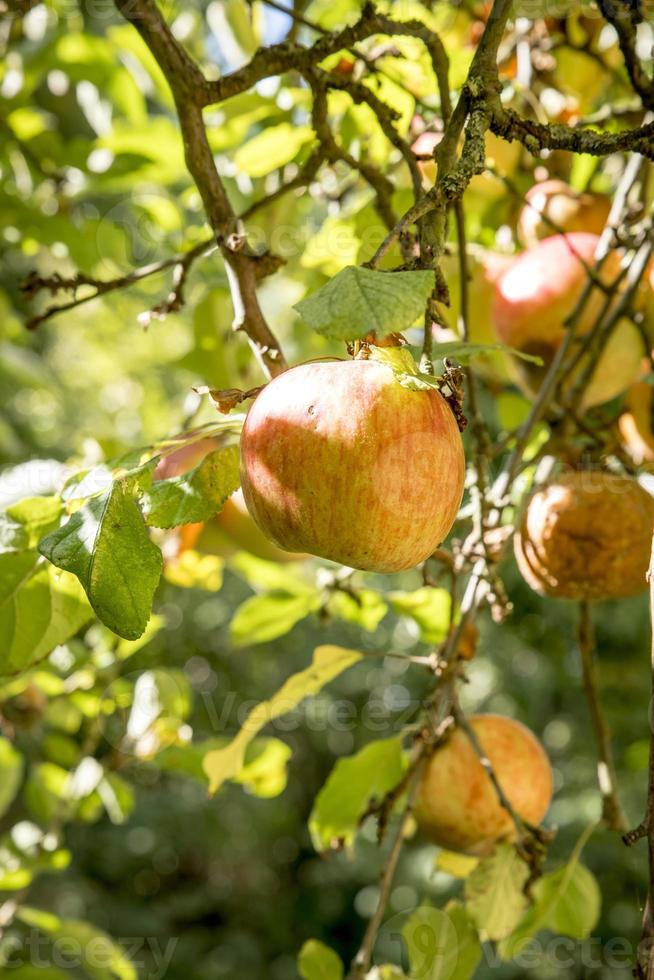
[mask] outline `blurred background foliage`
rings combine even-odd
[[[316,591],[307,616],[279,609],[278,636],[252,644],[254,624],[248,619],[237,643],[229,624],[235,608],[261,590],[258,566],[233,556],[170,573],[159,589],[150,633],[130,645],[95,623],[26,674],[1,680],[0,722],[6,741],[0,742],[0,886],[5,910],[13,898],[59,918],[3,921],[0,962],[26,961],[19,980],[61,980],[56,964],[33,970],[24,940],[35,923],[52,939],[64,920],[85,920],[113,937],[150,937],[134,955],[142,976],[211,980],[219,977],[288,980],[297,976],[295,952],[307,938],[320,938],[348,959],[374,907],[376,873],[383,859],[369,821],[350,853],[324,858],[314,852],[306,825],[313,800],[337,759],[402,729],[429,684],[429,673],[406,656],[426,654],[446,624],[447,612],[386,595],[421,587],[417,572],[388,579],[357,573],[356,584],[372,591],[367,610],[334,587],[324,562],[278,568],[277,589],[294,596],[294,574]],[[261,380],[244,338],[231,330],[231,306],[222,263],[214,253],[191,266],[182,309],[161,319],[148,313],[170,290],[170,269],[25,329],[29,317],[73,293],[27,301],[19,286],[30,274],[113,278],[192,247],[208,236],[199,197],[187,174],[168,89],[140,39],[103,0],[51,0],[0,22],[0,253],[0,461],[6,468],[36,458],[87,466],[213,418],[215,409],[192,393],[193,384],[248,388]],[[600,816],[593,743],[575,648],[574,606],[538,599],[521,581],[511,559],[503,570],[514,613],[501,627],[483,617],[478,657],[469,665],[465,707],[510,714],[540,733],[554,765],[557,792],[548,822],[559,827],[551,855],[562,862],[586,826]],[[368,188],[342,165],[325,167],[309,189],[282,197],[252,214],[247,231],[286,258],[286,265],[260,289],[263,307],[291,362],[341,351],[300,324],[291,306],[344,266],[368,258],[383,235]],[[208,111],[211,144],[232,200],[240,210],[267,198],[306,161],[312,142],[308,93],[291,74]],[[524,88],[514,58],[502,66],[510,98],[549,121],[585,117],[630,97],[613,36],[594,8],[562,3],[546,21],[531,9],[547,38],[541,68]],[[634,824],[641,814],[646,780],[649,696],[645,684],[648,638],[646,598],[642,597],[596,609],[601,678],[627,813]],[[194,744],[236,733],[249,706],[270,696],[324,641],[361,649],[366,659],[270,729],[252,750],[244,785],[228,784],[210,800]],[[540,176],[562,176],[579,189],[612,190],[619,164],[553,154],[538,166],[519,149],[495,143],[495,166],[512,179],[517,194],[490,173],[476,179],[465,201],[470,240],[511,253],[522,193]],[[161,6],[177,37],[213,76],[241,65],[258,47],[285,36],[291,23],[281,12],[236,0],[186,5],[169,0]],[[625,850],[615,835],[597,830],[583,856],[602,886],[602,918],[594,936],[637,941],[647,876],[643,849]],[[399,38],[385,58],[382,96],[399,111],[403,131],[439,115],[430,63],[416,41]],[[329,104],[343,147],[376,163],[392,177],[398,211],[410,203],[409,179],[367,107],[337,92]],[[426,5],[405,1],[391,4],[394,17],[420,17],[441,31],[451,56],[453,88],[463,82],[486,7],[475,3]],[[418,839],[405,849],[389,909],[398,916],[427,898],[441,905],[461,884],[434,865],[435,849]],[[572,968],[543,961],[528,972],[534,977],[630,977],[629,958],[606,965],[599,946],[581,943]],[[498,439],[525,414],[527,403],[518,391],[491,386],[483,394],[483,415]],[[360,10],[355,0],[312,0],[305,13],[327,29],[344,23]],[[379,957],[399,958],[394,916],[380,936]],[[505,963],[479,975],[518,979],[525,969]],[[4,506],[17,497],[15,472],[0,487]],[[128,961],[117,960],[108,976],[132,977]]]

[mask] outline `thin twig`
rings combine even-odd
[[[610,728],[602,707],[600,689],[595,653],[595,641],[590,602],[582,601],[579,605],[578,640],[582,669],[584,687],[598,750],[598,781],[603,803],[603,817],[610,830],[624,832],[628,827],[619,796],[616,772],[612,749]]]
[[[649,755],[647,799],[644,818],[639,826],[622,837],[626,846],[632,846],[640,840],[646,838],[648,843],[648,894],[642,921],[642,938],[637,953],[637,960],[635,974],[640,980],[654,980],[654,726],[651,711],[654,704],[654,538],[653,536],[648,576],[649,583],[651,643],[650,658],[650,711],[648,715],[650,748]]]
[[[183,286],[193,261],[199,257],[208,254],[216,248],[215,240],[211,238],[201,242],[186,252],[180,253],[158,262],[152,263],[110,280],[100,280],[80,274],[68,279],[57,276],[43,278],[33,273],[25,280],[21,288],[24,294],[30,298],[43,289],[54,294],[61,291],[72,291],[75,297],[68,302],[49,306],[44,311],[28,320],[26,326],[31,330],[58,314],[80,306],[116,290],[123,289],[170,268],[179,269],[183,276],[174,284],[174,288],[168,299],[168,313],[173,309],[178,309],[181,304]],[[84,287],[92,288],[93,292],[81,297],[76,296],[77,290]]]

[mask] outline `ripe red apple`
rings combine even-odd
[[[598,600],[631,596],[645,590],[654,525],[654,499],[632,478],[601,471],[574,471],[558,477],[535,492],[525,508],[514,544],[517,564],[526,582],[539,594],[577,600]]]
[[[427,763],[422,775],[414,812],[420,829],[432,840],[444,848],[483,856],[491,852],[496,842],[502,839],[516,840],[515,823],[499,801],[497,792],[468,735],[458,727],[441,748],[437,749]],[[504,793],[517,814],[528,823],[538,825],[547,812],[552,794],[552,774],[547,756],[539,741],[525,726],[509,718],[493,714],[482,714],[470,717],[470,724],[498,779]]]
[[[517,228],[518,237],[524,246],[534,246],[538,241],[560,232],[585,232],[600,235],[604,228],[611,206],[611,200],[606,195],[577,192],[564,181],[556,179],[549,179],[533,185],[525,195],[526,203],[519,216]],[[554,222],[555,229],[550,222]]]
[[[515,258],[469,244],[467,252],[468,290],[468,342],[475,344],[497,344],[497,339],[494,333],[491,313],[496,282]],[[441,268],[450,291],[451,304],[449,308],[442,307],[442,312],[450,329],[446,331],[436,325],[433,337],[438,343],[460,339],[460,275],[459,258],[457,252],[451,252],[441,257]],[[504,384],[514,379],[515,372],[512,359],[502,352],[490,352],[475,358],[473,363],[476,370],[488,380]]]
[[[517,361],[521,384],[529,394],[534,394],[565,335],[567,318],[573,311],[587,283],[586,265],[593,267],[598,236],[577,232],[546,238],[519,256],[497,282],[493,307],[493,318],[496,334],[501,341],[518,350],[540,356],[545,364],[543,368]],[[609,400],[626,390],[639,376],[644,352],[640,333],[633,323],[626,318],[618,324],[600,357],[583,396],[582,407],[597,405]],[[601,290],[594,287],[577,325],[577,336],[582,337],[593,329],[603,309],[605,298]],[[614,281],[620,268],[620,255],[612,251],[604,263],[600,275],[607,284]],[[583,361],[577,370],[583,370]]]
[[[389,367],[376,360],[353,360],[302,364],[278,376],[264,388],[250,408],[241,437],[242,486],[247,507],[262,531],[277,545],[290,550],[305,551],[355,568],[384,572],[410,568],[427,558],[446,537],[457,514],[463,491],[465,466],[461,437],[454,417],[446,401],[434,390],[414,391],[400,385]]]

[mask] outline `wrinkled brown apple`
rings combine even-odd
[[[470,739],[463,729],[457,728],[441,748],[437,749],[426,765],[422,776],[414,811],[418,826],[430,839],[445,848],[484,856],[490,852],[500,839],[514,840],[516,836],[515,825],[510,815],[501,805],[497,792]],[[509,718],[492,714],[479,714],[469,720],[481,748],[489,760],[507,799],[521,819],[533,825],[538,825],[547,812],[552,794],[552,775],[548,758],[538,739],[524,725]]]
[[[526,582],[539,593],[550,596],[578,600],[597,600],[627,597],[645,590],[654,525],[654,499],[634,479],[602,471],[579,471],[562,475],[535,492],[525,508],[514,544],[518,566]]]
[[[283,549],[308,552],[359,569],[388,572],[410,568],[427,558],[446,537],[458,512],[463,490],[465,469],[461,435],[449,406],[436,390],[414,391],[399,384],[390,368],[376,360],[354,360],[302,364],[278,376],[264,388],[250,408],[241,437],[242,488],[249,512],[269,539]]]
[[[520,351],[542,357],[543,368],[517,360],[521,386],[530,394],[535,394],[565,335],[567,318],[573,313],[588,281],[587,267],[594,267],[598,236],[579,232],[546,238],[519,256],[497,281],[493,307],[493,320],[497,337],[506,344]],[[642,338],[636,326],[624,317],[613,331],[595,367],[581,399],[581,407],[587,408],[609,400],[626,390],[639,377],[644,350]],[[577,337],[584,337],[594,328],[605,307],[604,290],[594,287],[578,321],[576,331]],[[621,261],[618,252],[611,252],[605,261],[599,274],[603,283],[612,284],[618,275]],[[566,386],[571,386],[586,362],[583,357]]]

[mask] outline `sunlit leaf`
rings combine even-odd
[[[401,736],[372,742],[355,755],[337,761],[329,777],[316,798],[309,820],[309,827],[315,848],[319,851],[327,850],[334,843],[348,846],[353,842],[361,816],[372,799],[379,801],[400,783],[406,766]]]
[[[409,976],[417,980],[468,980],[472,977],[481,958],[482,950],[476,931],[463,906],[457,902],[450,902],[443,910],[424,905],[412,913],[402,930],[402,935],[407,947],[411,967]]]
[[[220,590],[223,582],[224,560],[214,554],[203,554],[192,549],[185,549],[179,556],[165,566],[164,575],[167,581],[181,588],[196,588],[214,592]]]
[[[278,692],[272,698],[257,705],[248,716],[241,730],[225,748],[209,752],[204,758],[204,767],[209,779],[211,793],[215,793],[225,780],[233,778],[241,771],[247,746],[265,725],[296,707],[305,698],[315,694],[334,678],[361,659],[362,654],[357,651],[335,646],[326,645],[315,648],[312,665],[289,678]]]
[[[230,634],[233,641],[237,646],[260,643],[277,638],[287,633],[301,620],[319,608],[322,600],[319,591],[299,594],[283,592],[271,592],[266,594],[253,596],[240,605],[236,610],[230,623]]]
[[[588,937],[597,923],[601,908],[601,893],[595,877],[579,860],[583,846],[594,829],[592,824],[582,834],[567,864],[537,880],[532,887],[533,903],[510,936],[500,944],[499,949],[503,959],[510,959],[518,955],[523,945],[542,929],[548,929],[580,940]]]
[[[338,955],[328,947],[317,940],[309,940],[303,945],[298,958],[298,970],[303,980],[342,980],[344,973],[343,963]]]
[[[0,655],[0,674],[10,674],[27,668],[30,664],[38,662],[60,644],[64,643],[92,618],[92,612],[78,581],[73,575],[60,571],[40,560],[37,551],[0,553],[0,633],[3,639]]]
[[[358,590],[352,595],[344,591],[335,590],[330,597],[328,607],[330,613],[338,618],[351,622],[370,632],[375,630],[388,611],[388,606],[379,594],[371,590]]]
[[[65,524],[42,540],[39,547],[42,554],[56,566],[76,575],[83,587],[96,614],[110,629],[126,639],[137,639],[145,630],[151,611],[153,595],[161,574],[162,560],[160,551],[150,540],[143,518],[131,494],[117,481],[110,491],[94,498],[73,514]]]
[[[247,747],[242,768],[232,779],[257,797],[270,798],[278,795],[285,789],[287,782],[287,765],[292,753],[291,748],[279,739],[261,737],[253,740]],[[157,766],[167,771],[187,775],[207,785],[209,777],[203,766],[203,760],[209,752],[218,751],[228,744],[228,738],[215,738],[191,744],[170,746],[158,753],[154,760]]]
[[[7,738],[0,736],[0,816],[4,815],[11,804],[20,786],[23,770],[23,757]]]
[[[316,137],[310,126],[296,126],[286,122],[265,129],[244,144],[234,155],[234,161],[237,167],[252,177],[261,177],[294,160],[303,147]]]
[[[427,301],[434,288],[434,273],[430,271],[381,272],[359,267],[349,266],[314,293],[294,306],[310,327],[332,338],[352,341],[374,331],[379,337],[408,328],[419,317],[423,315]]]
[[[472,871],[476,868],[479,863],[480,859],[476,857],[444,850],[440,850],[436,856],[435,865],[436,869],[451,875],[456,878],[464,879],[468,877]]]
[[[281,564],[277,562],[264,560],[246,552],[240,552],[229,559],[229,566],[248,582],[253,588],[269,591],[278,591],[296,594],[311,594],[315,593],[315,587],[307,582],[297,569],[297,565],[292,563]]]
[[[517,852],[515,846],[509,843],[499,843],[492,854],[483,859],[465,880],[466,908],[482,937],[497,941],[510,934],[521,919],[527,906],[527,899],[524,893],[524,886],[529,875],[529,868]]]
[[[389,593],[387,597],[393,610],[400,615],[408,616],[416,622],[420,629],[421,637],[426,643],[437,643],[442,641],[447,634],[450,626],[451,597],[447,589],[425,586],[410,592],[403,592],[397,591]]]
[[[34,548],[40,539],[58,524],[62,508],[60,498],[54,497],[43,497],[27,498],[10,505],[4,512],[0,513],[0,553],[11,551],[19,551]]]
[[[170,528],[185,524],[206,521],[221,509],[226,500],[240,486],[239,463],[239,452],[237,446],[227,446],[209,454],[192,470],[184,475],[154,482],[142,499],[145,518],[149,525],[162,528]]]
[[[57,940],[62,944],[67,942],[80,952],[80,964],[88,976],[94,980],[137,980],[138,975],[135,968],[120,948],[106,933],[87,922],[70,919],[62,919],[48,912],[23,905],[18,911],[17,916],[23,923],[48,934],[53,940]]]

